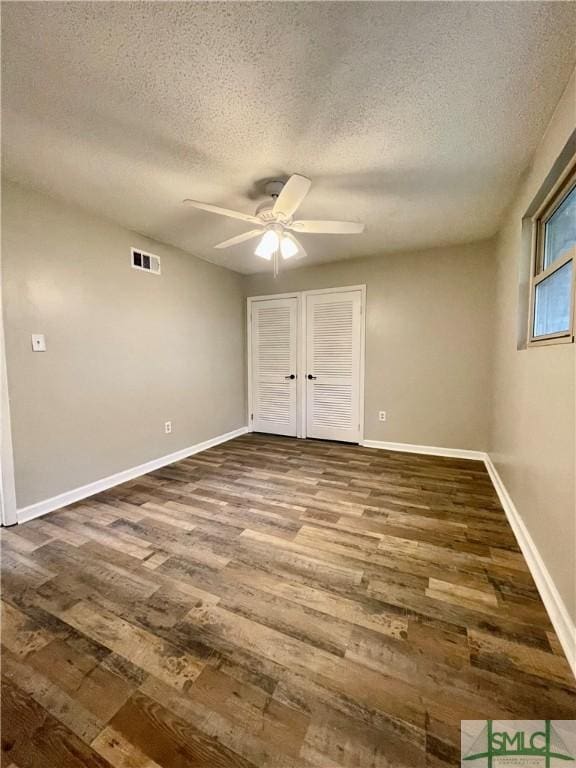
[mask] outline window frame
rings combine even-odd
[[[553,344],[574,343],[576,291],[576,245],[572,246],[560,257],[544,268],[546,224],[571,192],[576,189],[576,164],[571,164],[552,189],[532,218],[532,252],[530,278],[530,305],[528,323],[528,346],[532,347]],[[572,262],[572,283],[570,293],[569,326],[567,330],[544,335],[534,336],[534,329],[536,298],[536,287],[569,262]]]

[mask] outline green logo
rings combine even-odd
[[[463,757],[463,761],[473,761],[483,759],[487,768],[493,768],[494,759],[502,757],[514,757],[541,758],[542,762],[538,761],[539,765],[550,768],[553,760],[572,761],[576,760],[569,752],[564,742],[550,720],[537,721],[543,725],[532,729],[528,728],[520,729],[509,727],[505,730],[496,730],[493,720],[487,720],[486,724],[471,746]],[[527,721],[505,721],[513,726],[515,722],[521,725]],[[532,760],[525,765],[534,765]]]

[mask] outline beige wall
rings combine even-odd
[[[254,275],[246,280],[246,295],[252,295],[360,284],[367,284],[366,374],[365,395],[365,439],[485,451],[488,444],[490,398],[493,289],[493,242],[354,260],[284,271],[276,280],[269,274]],[[387,422],[378,421],[378,410],[387,410]]]
[[[518,350],[517,343],[519,323],[525,323],[525,312],[519,311],[518,276],[525,272],[527,256],[521,235],[521,220],[576,126],[576,85],[573,77],[536,154],[531,168],[508,214],[498,242],[497,257],[496,332],[494,350],[494,396],[490,448],[490,454],[572,617],[576,622],[576,586],[575,417],[575,348],[573,343]],[[520,295],[520,307],[526,304]]]
[[[5,326],[18,507],[26,506],[245,425],[244,348],[244,325],[242,277],[11,183],[3,184],[3,221],[2,244]],[[137,246],[162,256],[161,277],[140,272],[130,267],[130,246]],[[48,352],[32,353],[30,333],[45,333]],[[173,434],[164,435],[164,421],[173,420]]]

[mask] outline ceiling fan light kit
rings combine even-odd
[[[278,249],[280,241],[277,233],[273,230],[268,230],[262,237],[254,252],[258,256],[267,260],[270,260],[275,251]]]
[[[261,204],[254,215],[245,214],[210,204],[188,199],[184,202],[196,208],[220,215],[241,220],[260,227],[231,238],[214,246],[219,249],[230,247],[260,236],[261,238],[254,252],[257,256],[273,262],[274,276],[278,274],[280,258],[305,257],[306,253],[300,242],[292,235],[291,231],[307,234],[358,234],[364,231],[364,224],[358,222],[340,221],[293,220],[293,216],[310,189],[311,181],[305,177],[294,173],[285,184],[281,181],[270,181],[265,189],[272,199]]]
[[[290,258],[298,253],[298,248],[297,241],[288,235],[284,235],[280,243],[280,247],[282,258],[286,259]]]
[[[286,233],[280,225],[276,225],[266,230],[254,252],[254,254],[269,261],[274,253],[279,250],[284,260],[297,254],[299,250],[299,246],[297,240]]]

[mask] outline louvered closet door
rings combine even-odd
[[[307,362],[306,379],[306,428],[308,437],[354,442],[358,442],[360,438],[360,368],[362,295],[360,291],[350,291],[325,294],[308,294],[306,310],[306,358]]]
[[[298,306],[296,298],[256,301],[252,305],[252,357],[253,427],[255,431],[291,436],[297,436],[297,358]]]

